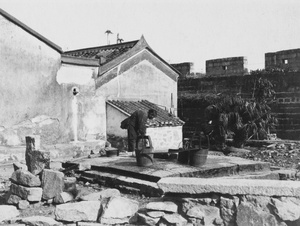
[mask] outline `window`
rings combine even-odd
[[[288,64],[288,59],[283,59],[282,62],[284,64]]]
[[[222,66],[223,71],[224,70],[227,70],[228,68],[228,66]]]

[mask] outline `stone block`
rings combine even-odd
[[[63,226],[63,224],[54,220],[54,219],[50,217],[40,216],[32,216],[28,217],[22,218],[20,220],[21,222],[26,224],[27,225],[35,225],[40,226],[38,225],[49,226]]]
[[[100,222],[104,224],[110,224],[108,225],[117,224],[122,224],[129,223],[130,218],[135,215],[136,211],[137,213],[138,207],[139,205],[137,201],[128,199],[123,197],[111,197],[105,207],[103,204],[102,206],[103,210],[100,218]]]
[[[100,206],[101,205],[100,201],[83,201],[81,202],[73,203],[69,203],[58,205],[56,206],[55,213],[55,219],[59,221],[77,222],[81,221],[96,222],[99,214]]]
[[[41,186],[41,182],[39,178],[40,177],[38,177],[26,170],[19,169],[19,170],[14,171],[10,179],[11,179],[11,181],[17,184],[29,187],[37,187]]]
[[[105,198],[117,197],[120,196],[120,191],[117,189],[106,189],[99,192],[93,193],[80,197],[81,200],[86,201],[92,201],[101,200]]]
[[[16,207],[15,206],[7,205],[0,205],[0,224],[3,221],[12,219],[16,217],[20,214]]]
[[[268,180],[267,184],[265,180],[238,179],[226,179],[218,178],[217,180],[214,178],[205,179],[203,178],[190,178],[176,177],[170,178],[166,177],[158,181],[158,186],[166,193],[175,193],[192,194],[213,193],[217,193],[235,195],[246,195],[269,196],[287,196],[300,197],[300,181],[284,181]]]
[[[12,194],[14,194],[20,197],[25,200],[27,200],[30,202],[37,202],[41,200],[42,196],[42,188],[38,187],[25,187],[21,185],[11,184],[10,190]]]
[[[28,168],[26,164],[23,164],[19,162],[17,162],[13,163],[14,172],[15,171],[20,169],[24,170],[28,170]]]
[[[38,136],[27,136],[26,139],[26,150],[25,154],[26,164],[28,168],[29,171],[35,175],[39,174],[43,169],[49,169],[50,167],[50,153],[49,151],[39,150],[40,148],[40,137]]]
[[[7,199],[6,202],[8,204],[16,205],[18,204],[21,199],[22,201],[22,198],[14,194],[11,194],[11,191],[10,194],[9,194]]]
[[[28,208],[30,204],[27,200],[20,200],[18,203],[18,209],[19,209],[23,210]]]
[[[64,174],[61,172],[48,169],[44,169],[42,173],[42,183],[43,193],[42,198],[47,200],[53,198],[63,192],[64,186]]]
[[[157,225],[157,224],[160,219],[160,217],[154,218],[146,215],[142,213],[137,213],[138,219],[138,223],[142,225]]]
[[[76,195],[77,191],[76,183],[77,181],[76,177],[65,177],[64,180],[64,187],[63,191],[67,192],[71,192],[74,195]]]
[[[274,210],[274,211],[279,218],[284,221],[295,221],[300,219],[300,206],[296,204],[290,200],[287,199],[283,201],[280,200],[272,197],[271,202],[275,209]]]
[[[169,224],[173,225],[180,226],[186,225],[187,221],[187,220],[177,213],[172,213],[174,214],[166,214],[161,218],[164,220]]]
[[[276,226],[281,224],[277,222],[276,217],[268,212],[263,211],[261,208],[253,206],[251,203],[243,202],[238,206],[237,211],[237,213],[236,222],[238,226],[253,226],[263,225]]]
[[[85,222],[77,222],[77,225],[75,226],[106,226],[100,223]]]
[[[193,218],[201,219],[204,221],[205,225],[211,225],[213,224],[215,220],[217,220],[221,219],[220,215],[220,211],[219,208],[213,206],[201,205],[197,205],[188,210],[186,214],[188,217]]]
[[[63,192],[61,193],[54,198],[53,202],[57,204],[61,204],[69,202],[73,200],[74,200],[74,195],[71,193],[67,192]]]
[[[146,209],[151,210],[164,211],[169,212],[173,212],[173,213],[177,212],[178,208],[178,207],[175,203],[168,201],[164,201],[166,202],[151,202],[146,205]]]

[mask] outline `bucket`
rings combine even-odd
[[[190,157],[189,161],[190,160],[189,164],[192,166],[200,167],[201,166],[205,165],[207,158],[208,153],[208,149],[200,149],[196,150],[191,150],[190,153]]]
[[[149,154],[152,153],[153,153],[153,149],[152,142],[150,136],[146,136],[142,137],[138,137],[137,142],[136,157],[137,165],[139,166],[143,166],[145,167],[153,165],[153,154]]]
[[[182,151],[178,153],[178,162],[184,164],[188,164],[189,162],[189,151]]]
[[[153,165],[153,159],[151,155],[141,153],[137,158],[137,164],[138,166],[147,167]]]

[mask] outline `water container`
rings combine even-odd
[[[137,140],[136,156],[137,164],[138,166],[142,166],[144,167],[153,165],[153,149],[152,142],[150,136],[142,136],[144,137],[139,136]]]
[[[206,162],[208,153],[208,149],[198,149],[194,150],[191,150],[190,153],[190,159],[189,163],[191,166],[195,166],[198,167],[203,166]]]

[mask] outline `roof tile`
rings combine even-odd
[[[107,103],[114,107],[118,108],[130,115],[137,110],[149,111],[147,110],[152,109],[153,109],[157,111],[157,117],[153,120],[148,120],[147,123],[147,127],[152,127],[173,126],[180,126],[184,125],[184,122],[167,111],[157,106],[157,105],[146,100],[134,101],[113,100],[108,100]]]

